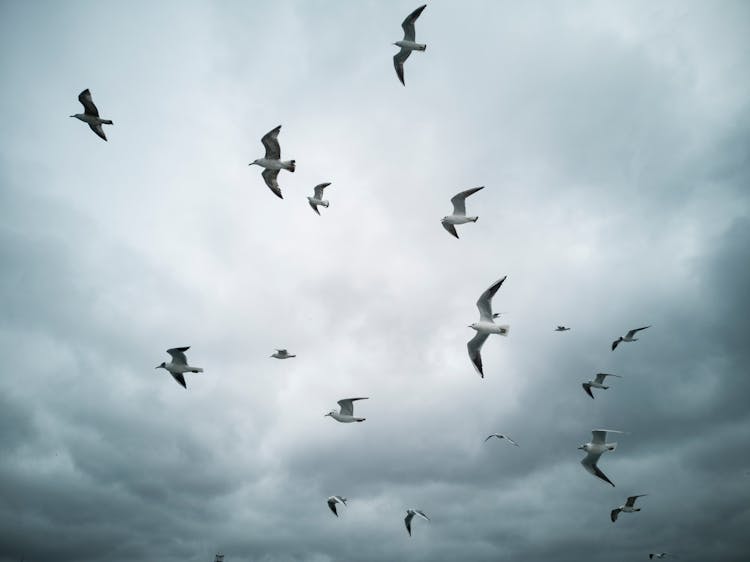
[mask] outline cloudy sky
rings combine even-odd
[[[684,560],[745,561],[750,550],[750,345],[750,107],[750,6],[745,2],[526,2],[514,1],[430,2],[417,24],[417,38],[429,46],[406,62],[404,89],[391,66],[401,22],[416,2],[76,2],[0,1],[0,358],[0,561],[210,561],[220,549],[228,561],[626,561],[669,550]],[[484,346],[485,380],[476,375],[465,352],[480,292],[504,274],[509,276],[494,301],[511,328],[509,338],[491,337]],[[279,175],[285,200],[274,197],[250,162],[263,155],[260,136],[280,123],[282,156],[297,159],[297,172]],[[597,426],[628,431],[600,462],[616,489],[584,472],[577,449]],[[487,187],[468,202],[480,219],[453,239],[439,226],[454,193],[480,184]],[[167,360],[166,348],[189,345],[190,362],[206,369],[183,389],[155,365]],[[70,115],[81,111],[76,95],[89,87],[103,117],[113,119],[106,144]],[[369,396],[355,408],[368,421],[346,426],[322,416],[347,396]],[[591,401],[579,385],[601,370],[622,375]],[[639,492],[643,512],[610,523],[609,511]],[[304,197],[325,180],[330,207],[315,216]],[[638,342],[610,351],[610,342],[628,329],[651,324]],[[416,521],[411,539],[402,521],[408,507],[423,509],[433,521]],[[325,505],[333,493],[351,498],[337,520]],[[521,446],[482,440],[491,432],[508,432]],[[288,362],[268,358],[277,346],[299,355]],[[552,333],[557,323],[572,326],[570,333]]]

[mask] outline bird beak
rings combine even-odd
[[[159,365],[154,368],[157,369],[161,367],[161,365]]]

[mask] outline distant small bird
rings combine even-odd
[[[113,121],[106,119],[101,119],[97,108],[93,102],[89,89],[86,89],[79,94],[78,99],[84,108],[84,114],[75,114],[70,116],[78,119],[88,124],[92,131],[105,141],[108,141],[102,127],[102,124],[112,125]]]
[[[556,332],[560,332],[569,331],[570,329],[569,327],[561,326],[558,325],[555,330]]]
[[[675,556],[671,554],[666,552],[662,552],[660,553],[650,553],[649,555],[649,559],[666,559],[664,558]]]
[[[485,441],[486,442],[492,438],[494,437],[499,439],[503,439],[516,446],[519,446],[518,443],[506,435],[503,434],[493,433],[486,438]]]
[[[297,356],[293,354],[289,354],[287,350],[285,349],[276,349],[274,354],[273,354],[269,357],[280,359],[284,359],[293,358]]]
[[[428,521],[430,520],[423,511],[419,510],[411,509],[407,509],[407,514],[404,521],[409,535],[411,536],[411,522],[415,515],[419,516]]]
[[[341,496],[336,495],[334,496],[330,496],[327,500],[328,506],[333,513],[338,517],[336,506],[337,503],[342,503],[340,504],[346,505],[347,499]]]
[[[578,447],[588,453],[581,463],[588,472],[605,481],[614,487],[613,482],[598,468],[597,463],[603,453],[609,451],[613,451],[617,448],[617,443],[606,443],[607,433],[624,433],[620,431],[602,429],[592,430],[592,441]]]
[[[312,209],[319,215],[321,215],[317,207],[321,205],[327,208],[329,207],[329,203],[327,200],[323,200],[323,193],[325,188],[331,184],[329,182],[318,184],[314,189],[314,196],[312,197],[308,196],[307,198]]]
[[[283,199],[282,193],[277,181],[277,177],[281,169],[287,170],[293,173],[296,168],[296,161],[292,160],[284,161],[280,160],[280,146],[278,142],[278,135],[281,129],[281,124],[262,137],[261,141],[265,148],[265,157],[253,161],[250,165],[258,165],[264,168],[262,176],[266,184],[274,194]]]
[[[611,348],[613,352],[620,342],[631,342],[638,341],[638,338],[632,337],[639,331],[647,329],[652,326],[647,326],[639,328],[630,330],[624,337],[622,336],[613,342]]]
[[[340,406],[340,412],[332,410],[323,417],[329,416],[338,421],[343,423],[362,422],[367,418],[354,417],[353,412],[353,402],[355,401],[369,399],[366,397],[360,397],[358,398],[348,398],[339,400],[338,403]]]
[[[582,383],[582,386],[586,393],[594,400],[594,396],[590,389],[593,388],[601,389],[605,390],[610,387],[603,385],[604,379],[608,376],[622,378],[618,375],[603,373],[597,373],[594,380]]]
[[[415,43],[415,22],[427,5],[423,5],[410,13],[402,23],[402,27],[404,31],[404,39],[393,44],[400,47],[400,51],[393,57],[394,65],[397,75],[402,84],[405,85],[404,77],[403,64],[409,57],[412,51],[426,51],[426,44]]]
[[[454,209],[452,215],[445,216],[441,219],[441,223],[445,230],[458,239],[459,238],[454,225],[476,222],[479,216],[466,216],[465,201],[467,197],[483,189],[485,186],[481,186],[463,191],[455,195],[451,200]]]
[[[611,511],[611,521],[614,522],[617,520],[619,513],[623,512],[625,513],[629,513],[641,511],[641,509],[634,507],[635,502],[639,497],[643,497],[648,494],[641,494],[628,497],[626,503]]]
[[[467,326],[477,331],[477,333],[467,344],[467,348],[470,359],[475,368],[483,379],[484,375],[481,354],[481,349],[484,343],[490,334],[499,334],[507,337],[509,330],[509,326],[505,325],[498,325],[494,323],[495,316],[492,312],[491,305],[492,298],[508,276],[504,276],[488,288],[480,297],[476,303],[480,313],[480,321]]]
[[[179,384],[184,388],[186,388],[186,383],[183,374],[188,372],[193,373],[202,373],[204,369],[197,367],[193,367],[188,365],[185,353],[191,346],[185,346],[187,347],[173,348],[168,349],[167,352],[173,359],[168,363],[163,362],[155,368],[157,369],[162,368],[168,371]]]

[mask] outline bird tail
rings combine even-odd
[[[477,222],[477,221],[479,217],[478,216],[476,217],[472,217],[472,221],[473,223]]]
[[[113,125],[113,121],[109,120],[101,120],[101,123],[104,124]]]
[[[426,51],[427,46],[428,45],[424,44],[419,47],[422,47],[418,50],[425,51]]]
[[[295,172],[296,166],[296,160],[292,160],[284,162],[284,167],[291,172]]]
[[[508,336],[509,330],[510,329],[509,325],[502,325],[498,327],[500,328],[500,330],[499,334],[503,336]]]
[[[358,418],[354,421],[358,422],[362,422],[366,420],[366,418]]]
[[[327,209],[329,206],[329,202],[326,200],[325,200],[321,202],[322,206],[326,207]]]
[[[193,368],[191,372],[196,373],[200,373],[204,372],[204,369],[202,368]]]

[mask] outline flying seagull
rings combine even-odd
[[[441,223],[445,230],[458,239],[459,238],[454,225],[476,222],[479,216],[466,216],[465,202],[466,198],[484,188],[484,186],[480,186],[463,191],[455,195],[451,200],[453,207],[453,214],[446,216],[441,219]]]
[[[571,329],[568,327],[558,325],[554,331],[559,332],[569,331]]]
[[[262,137],[261,141],[265,148],[265,157],[254,161],[248,165],[258,165],[264,168],[262,175],[266,184],[274,194],[283,199],[281,191],[277,181],[277,177],[280,170],[284,169],[294,173],[296,167],[295,160],[282,161],[281,158],[280,146],[278,142],[278,135],[281,129],[281,124]]]
[[[613,352],[620,342],[631,342],[638,341],[638,338],[632,337],[639,331],[647,329],[652,326],[646,326],[639,328],[630,330],[624,337],[622,336],[617,339],[618,340],[613,341],[611,348]]]
[[[649,559],[664,559],[668,557],[673,556],[672,554],[666,552],[662,552],[660,553],[650,553],[649,555]]]
[[[322,199],[324,190],[326,187],[330,185],[330,182],[318,184],[314,189],[314,196],[312,197],[308,196],[307,198],[312,209],[319,215],[321,214],[318,210],[318,205],[321,205],[327,208],[329,207],[329,202]]]
[[[411,509],[407,509],[407,514],[404,520],[405,521],[406,529],[411,537],[411,522],[415,515],[419,516],[429,521],[429,519],[423,511]]]
[[[340,504],[346,505],[347,499],[341,496],[335,495],[328,498],[327,501],[328,506],[333,513],[338,517],[336,506],[337,503],[342,503]]]
[[[634,507],[635,501],[640,497],[647,495],[646,493],[641,495],[636,495],[628,497],[626,503],[611,511],[611,521],[614,522],[617,520],[619,513],[623,512],[627,513],[638,512],[642,509]]]
[[[413,50],[422,51],[426,51],[426,44],[415,43],[415,29],[414,25],[418,17],[420,16],[426,5],[422,5],[406,17],[402,24],[404,32],[404,39],[393,44],[400,47],[400,51],[393,57],[394,65],[397,75],[402,84],[405,85],[404,79],[403,66],[404,62],[408,59]]]
[[[597,463],[601,455],[607,451],[613,451],[617,448],[617,443],[606,443],[607,433],[624,433],[620,431],[602,429],[592,430],[592,441],[577,448],[587,452],[587,456],[582,459],[581,463],[588,472],[605,481],[614,487],[613,482],[598,468]]]
[[[102,124],[112,125],[114,123],[111,120],[101,119],[97,108],[93,102],[89,89],[86,89],[79,94],[78,99],[84,108],[84,113],[72,115],[70,116],[78,119],[88,124],[92,131],[105,141],[108,141],[102,127]]]
[[[276,349],[274,354],[273,354],[269,357],[280,359],[286,359],[295,357],[297,356],[293,354],[289,354],[287,350],[285,349]]]
[[[333,410],[323,416],[329,416],[338,421],[344,423],[360,422],[365,421],[366,418],[355,417],[353,414],[353,402],[355,401],[369,399],[366,397],[361,397],[357,398],[347,398],[339,400],[338,403],[340,406],[340,413]]]
[[[516,446],[519,446],[517,442],[516,442],[508,436],[503,434],[493,433],[486,438],[485,441],[486,442],[492,438],[494,437],[500,439],[504,439],[508,441],[510,443]]]
[[[612,376],[622,378],[618,375],[603,373],[597,373],[594,380],[582,383],[582,386],[586,393],[594,400],[594,396],[590,389],[593,388],[601,389],[605,390],[610,387],[603,384],[604,380],[607,376]]]
[[[491,301],[493,297],[507,277],[506,275],[488,288],[480,297],[476,304],[480,313],[480,321],[468,326],[477,331],[476,335],[467,343],[468,354],[474,366],[482,378],[484,377],[481,354],[480,353],[482,346],[490,334],[499,334],[507,337],[509,330],[509,326],[505,325],[498,325],[494,323],[495,316],[492,312],[491,305]]]
[[[204,369],[197,367],[193,367],[188,365],[185,353],[191,346],[186,347],[174,348],[167,349],[167,353],[171,356],[171,361],[168,363],[163,362],[155,368],[157,369],[162,368],[168,371],[173,377],[182,387],[186,388],[186,383],[183,374],[187,372],[196,373],[202,373]]]

